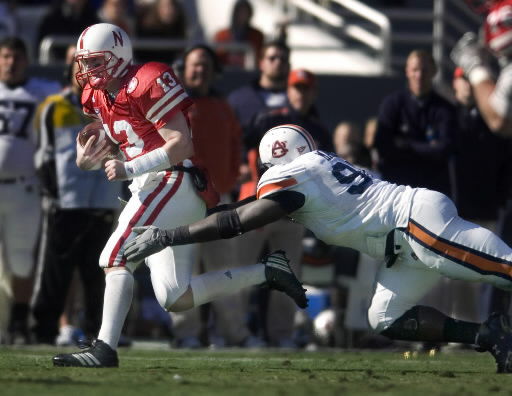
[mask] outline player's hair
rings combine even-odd
[[[7,48],[12,50],[16,50],[21,52],[26,56],[28,55],[27,48],[26,44],[25,43],[21,38],[13,36],[9,36],[11,37],[6,37],[0,40],[0,49]]]
[[[289,58],[290,52],[290,47],[282,40],[277,39],[275,40],[267,41],[263,46],[261,53],[261,57],[262,59],[265,55],[265,54],[269,48],[276,48],[280,49],[284,52],[285,52],[288,58]]]

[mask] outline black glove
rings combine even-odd
[[[148,257],[162,250],[168,246],[172,246],[172,230],[166,231],[167,230],[162,230],[154,226],[144,226],[140,227],[135,227],[131,230],[139,235],[127,244],[125,248],[124,255],[128,261],[139,262]]]

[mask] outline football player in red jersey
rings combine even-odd
[[[141,65],[132,65],[132,47],[129,37],[120,27],[111,24],[101,23],[86,28],[78,38],[76,60],[80,67],[76,77],[83,84],[82,105],[85,113],[100,119],[107,134],[119,144],[124,159],[103,159],[108,150],[103,145],[94,146],[94,137],[90,137],[83,149],[77,141],[77,165],[83,169],[92,169],[103,165],[109,180],[132,180],[130,187],[132,195],[120,215],[117,226],[106,245],[99,260],[106,273],[106,280],[102,324],[97,338],[88,349],[78,353],[57,355],[53,359],[54,365],[86,367],[118,367],[117,346],[124,321],[131,304],[133,291],[133,271],[140,262],[128,262],[123,255],[125,244],[135,237],[132,227],[147,225],[170,228],[198,220],[205,215],[205,202],[198,194],[198,177],[189,158],[193,155],[191,133],[185,111],[192,103],[171,68],[164,64],[152,62]],[[192,278],[191,274],[194,247],[183,246],[164,250],[146,259],[156,297],[161,306],[168,311],[183,311],[249,286],[265,283],[288,294],[303,308],[307,305],[304,290],[292,271],[283,252],[272,253],[264,261],[265,265],[257,264],[234,269],[211,272]]]
[[[468,1],[476,11],[486,14],[483,29],[483,42],[472,32],[465,33],[451,52],[451,57],[455,64],[463,69],[472,86],[478,107],[484,119],[491,130],[500,134],[512,136],[512,63],[509,59],[512,55],[512,0],[489,0],[485,1]],[[490,53],[498,58],[501,68],[497,79],[493,74],[488,61]]]

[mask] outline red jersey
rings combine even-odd
[[[143,65],[130,66],[126,75],[122,78],[121,89],[113,100],[105,90],[94,90],[88,84],[82,94],[83,113],[99,117],[103,124],[105,130],[112,140],[118,143],[127,160],[130,160],[162,146],[166,142],[157,131],[162,127],[179,111],[184,112],[193,103],[184,90],[171,68],[165,64],[154,62],[150,62]]]

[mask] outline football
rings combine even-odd
[[[117,144],[111,140],[104,130],[102,125],[100,121],[95,121],[86,125],[79,133],[79,143],[83,148],[91,136],[96,136],[96,139],[92,146],[96,146],[98,144],[108,144],[110,149],[109,150],[108,158],[115,158],[119,152],[119,148]]]

